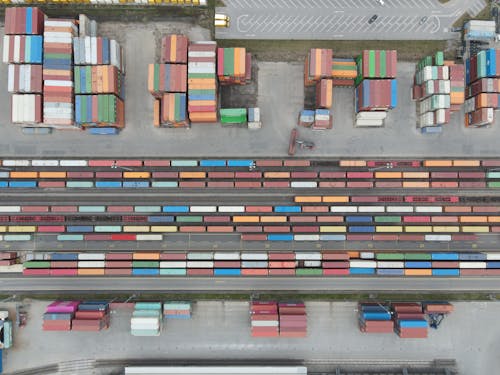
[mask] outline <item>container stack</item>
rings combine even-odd
[[[494,113],[499,107],[498,95],[499,91],[496,77],[500,77],[500,50],[493,49],[483,50],[465,61],[465,77],[467,98],[465,102],[465,127],[478,127],[489,126],[493,123],[495,118]]]
[[[331,70],[332,82],[333,86],[346,87],[350,87],[354,86],[354,80],[357,75],[357,68],[356,61],[352,58],[332,58],[332,66]]]
[[[75,124],[79,127],[88,128],[91,134],[117,134],[117,129],[125,127],[125,106],[124,101],[125,93],[124,84],[125,66],[123,49],[117,41],[106,37],[97,37],[97,25],[95,21],[90,21],[85,15],[80,15],[80,24],[79,35],[72,39],[74,56],[75,104]],[[92,129],[97,127],[102,129]]]
[[[229,125],[246,125],[247,121],[247,108],[228,108],[224,109],[220,108],[220,121],[222,126]]]
[[[6,8],[5,15],[5,35],[3,41],[3,62],[9,64],[8,69],[8,92],[13,94],[11,104],[11,123],[25,125],[38,125],[43,122],[42,109],[42,76],[43,38],[44,22],[45,16],[43,12],[37,8],[28,7],[26,8]]]
[[[257,108],[248,108],[247,112],[248,116],[247,115],[248,125],[248,129],[259,129],[263,126],[262,125],[260,117],[260,108],[256,107]]]
[[[312,125],[312,129],[317,130],[331,129],[332,127],[332,115],[330,110],[328,109],[316,109],[314,112],[314,122]]]
[[[360,331],[366,333],[390,333],[394,332],[394,320],[393,322],[389,306],[382,303],[370,302],[366,303],[358,303],[358,322]]]
[[[220,85],[235,85],[233,84],[243,85],[247,84],[251,79],[251,54],[246,52],[246,48],[217,48],[217,74]]]
[[[271,301],[252,301],[250,304],[251,335],[253,337],[279,337],[279,321],[278,306],[277,302]]]
[[[397,103],[397,52],[394,50],[365,50],[356,58],[357,68],[357,74],[355,80],[355,110],[356,116],[355,127],[382,127],[388,111],[396,107]]]
[[[307,127],[311,127],[314,123],[315,115],[315,111],[313,110],[309,110],[305,109],[300,111],[299,116],[298,123],[300,126]]]
[[[187,113],[187,77],[188,45],[189,41],[186,36],[171,34],[163,37],[161,43],[160,64],[149,64],[148,71],[148,89],[154,98],[153,107],[153,125],[156,127],[164,127],[187,128],[190,126]]]
[[[332,75],[332,63],[333,53],[331,49],[322,49],[314,48],[309,51],[305,61],[304,74],[304,86],[313,86],[317,82],[323,78],[330,78]]]
[[[72,321],[72,330],[77,331],[100,331],[109,328],[110,318],[110,313],[109,304],[106,302],[84,302],[79,304],[78,308]]]
[[[9,252],[0,252],[0,266],[10,266],[16,264],[17,262],[18,255],[17,252],[11,252],[13,251]]]
[[[304,302],[284,303],[278,303],[279,313],[279,329],[281,337],[295,337],[293,338],[306,337],[307,335],[307,323],[306,308]]]
[[[48,306],[45,313],[43,317],[43,322],[42,329],[45,331],[70,331],[72,326],[72,319],[80,303],[79,301],[55,301]]]
[[[322,108],[329,109],[332,107],[333,85],[333,80],[329,79],[322,79],[316,83],[316,108]]]
[[[391,306],[393,311],[395,324],[395,333],[401,338],[427,338],[428,332],[428,323],[422,310],[422,306],[420,303],[412,302],[404,302],[400,303],[392,303]]]
[[[213,123],[217,122],[217,110],[218,106],[217,102],[218,92],[216,70],[216,56],[217,46],[216,42],[207,41],[203,42],[190,43],[188,50],[188,105],[189,119],[191,122],[204,123]]]
[[[44,20],[44,39],[43,50],[44,54],[43,63],[43,78],[44,82],[43,93],[43,112],[44,124],[55,128],[64,129],[70,129],[74,128],[74,98],[73,75],[73,54],[72,43],[73,37],[77,36],[78,30],[75,20],[69,19],[49,19]]]
[[[471,20],[466,22],[464,26],[464,40],[480,40],[484,41],[493,40],[496,38],[496,28],[495,21],[491,20]]]
[[[163,303],[163,312],[164,318],[171,319],[190,319],[192,314],[191,302],[179,301],[168,301]]]
[[[447,302],[424,302],[423,305],[423,312],[426,314],[448,314],[454,311],[454,307],[451,303]]]
[[[161,302],[136,302],[131,320],[131,334],[134,336],[160,336],[162,317],[162,306]]]
[[[443,124],[444,125],[450,122],[450,114],[460,109],[464,99],[463,88],[463,65],[456,65],[453,61],[444,61],[444,55],[442,51],[437,51],[434,56],[427,56],[417,63],[412,92],[413,99],[417,101],[416,105],[417,113],[417,126],[423,134],[441,133]],[[454,74],[452,82],[451,72],[452,68]],[[451,88],[453,81],[453,95]]]

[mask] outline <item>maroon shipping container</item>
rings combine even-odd
[[[428,332],[426,328],[403,328],[399,329],[397,328],[395,329],[396,335],[397,333],[400,338],[427,338],[428,334]]]
[[[276,313],[272,313],[264,314],[259,312],[251,315],[251,321],[276,321],[279,319],[279,315]]]
[[[31,15],[30,30],[29,34],[26,20],[27,14],[27,8],[17,7],[10,7],[5,9],[5,35],[11,35],[15,34],[20,35],[24,34],[35,35],[39,35],[43,34],[44,28],[44,23],[45,15],[38,7],[31,7]]]
[[[160,59],[161,63],[180,63],[187,64],[187,53],[189,41],[187,37],[183,35],[167,35],[162,38],[161,43],[161,54]]]
[[[131,260],[125,261],[111,261],[107,260],[106,262],[105,260],[105,268],[132,268],[132,262]]]
[[[316,85],[316,108],[326,108],[328,109],[332,107],[333,91],[332,80],[328,79],[321,79]]]
[[[322,268],[326,268],[324,269],[331,268],[350,268],[350,265],[349,261],[323,261],[322,266]]]
[[[111,268],[107,268],[104,270],[104,274],[108,276],[127,276],[132,274],[132,270],[131,268],[127,269]]]
[[[0,252],[0,259],[5,260],[9,259],[13,259],[17,258],[17,252]]]
[[[345,252],[323,251],[325,252],[322,252],[322,259],[325,260],[349,260],[349,254]]]
[[[213,269],[187,269],[187,276],[213,276]]]
[[[107,313],[104,311],[76,311],[75,314],[75,318],[83,320],[87,319],[92,320],[98,320],[106,316]]]
[[[269,269],[269,276],[295,276],[295,269]]]
[[[459,262],[457,261],[433,261],[431,264],[433,269],[439,268],[437,269],[444,268],[459,268]]]
[[[280,167],[283,165],[283,161],[278,159],[263,159],[259,160],[256,160],[256,166],[261,167]]]
[[[78,261],[51,261],[50,263],[50,267],[53,268],[78,268]]]
[[[282,260],[295,260],[295,253],[293,252],[269,252],[268,255],[268,259],[269,261]]]
[[[111,253],[106,253],[105,259],[108,260],[132,260],[133,258],[133,253],[117,253],[109,252]]]
[[[350,274],[350,270],[348,269],[323,269],[323,276],[347,276]]]

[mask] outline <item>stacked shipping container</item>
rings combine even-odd
[[[148,89],[155,99],[153,103],[153,123],[155,127],[179,127],[186,128],[190,126],[187,114],[187,70],[188,38],[182,35],[171,34],[163,37],[161,43],[161,64],[149,64],[148,73]]]
[[[278,304],[279,320],[279,331],[281,337],[293,337],[295,338],[307,336],[307,323],[306,308],[304,302],[281,302]]]
[[[392,303],[391,305],[393,312],[395,324],[395,332],[401,338],[427,338],[428,323],[422,310],[422,306],[420,303],[412,302],[402,302],[400,303]]]
[[[74,128],[74,107],[73,74],[72,68],[73,64],[72,43],[73,37],[77,35],[78,29],[75,21],[71,19],[46,19],[44,23],[44,43],[43,76],[44,83],[43,94],[43,110],[44,124],[49,125],[55,128],[66,129]]]
[[[158,336],[160,335],[162,319],[162,306],[161,302],[136,302],[135,305],[133,314],[131,318],[131,334],[134,336]]]
[[[304,76],[304,82],[305,86],[311,86],[323,78],[328,78],[332,76],[332,61],[333,53],[331,49],[322,49],[314,48],[309,51],[305,61]]]
[[[78,307],[72,320],[72,330],[77,331],[98,331],[109,328],[110,318],[110,313],[109,304],[106,302],[83,302],[78,305]]]
[[[268,302],[264,301],[252,301],[250,304],[251,335],[253,337],[279,337],[279,323],[278,306],[277,302],[271,301]]]
[[[17,252],[0,252],[0,266],[9,266],[13,265],[17,263],[17,259],[18,257]]]
[[[468,98],[465,103],[465,127],[479,127],[491,125],[494,121],[494,111],[499,108],[498,94],[500,94],[497,76],[500,77],[500,51],[492,48],[481,51],[477,54],[465,60],[465,80],[468,87],[466,91]]]
[[[442,125],[449,123],[451,113],[459,110],[464,101],[464,66],[450,61],[445,61],[443,52],[439,51],[433,56],[428,56],[424,58],[417,64],[413,88],[413,99],[417,101],[417,126],[423,134],[436,133],[442,132]]]
[[[216,56],[217,46],[216,42],[207,41],[209,42],[197,42],[189,44],[188,55],[188,106],[189,118],[191,122],[209,123],[213,123],[217,121],[217,108],[218,88],[216,72]]]
[[[42,94],[42,66],[34,64],[42,64],[42,53],[44,21],[45,15],[37,8],[6,8],[4,45],[3,50],[3,62],[10,64],[24,64],[22,65],[8,65],[8,92],[13,93],[11,105],[11,121],[16,124],[27,125],[36,125],[43,122],[42,109],[42,96],[37,94]]]
[[[247,120],[247,108],[230,108],[224,109],[220,108],[220,121],[223,126],[225,125],[242,124],[246,124]]]
[[[357,68],[357,74],[355,80],[356,87],[355,92],[355,111],[356,115],[355,124],[356,127],[365,127],[363,126],[378,127],[383,126],[386,113],[379,112],[385,112],[396,107],[397,103],[397,52],[394,50],[365,50],[356,58]]]
[[[246,48],[217,48],[217,75],[221,85],[227,85],[236,84],[243,85],[247,83],[251,80],[251,54],[246,52]]]
[[[390,311],[390,307],[382,303],[372,302],[358,303],[358,324],[361,332],[370,333],[390,333],[394,332],[394,322]]]
[[[164,318],[173,319],[190,319],[192,311],[191,302],[181,301],[168,301],[163,303],[163,310]]]
[[[248,125],[248,129],[259,129],[263,126],[262,125],[260,117],[260,108],[257,107],[253,108],[248,108],[247,112],[248,116],[247,115]]]
[[[124,77],[119,69],[112,65],[102,65],[92,66],[74,66],[75,94],[113,94],[124,100]]]
[[[356,61],[352,58],[332,58],[332,71],[331,73],[333,86],[345,86],[350,87],[354,86],[354,80],[357,75],[357,68]]]
[[[71,322],[74,315],[80,303],[79,301],[55,301],[48,306],[45,313],[43,317],[43,322],[42,329],[45,331],[67,331],[71,330]]]

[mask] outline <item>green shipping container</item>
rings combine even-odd
[[[182,215],[176,217],[176,222],[191,223],[199,223],[203,222],[203,217],[201,216],[182,216]]]
[[[80,72],[82,67],[76,66],[74,68],[74,90],[76,94],[82,93],[81,92],[81,83],[80,85],[81,76]]]
[[[404,260],[405,258],[404,254],[402,253],[375,253],[377,261],[378,260]]]
[[[85,69],[85,73],[86,93],[92,93],[92,67],[90,66],[86,66]]]
[[[500,188],[500,181],[490,181],[492,182],[488,182],[488,187],[491,188]]]
[[[401,221],[401,217],[399,216],[375,216],[375,222],[386,223],[400,223]]]
[[[220,113],[221,123],[246,123],[247,119],[247,109],[245,108],[231,108],[227,109],[220,109]]]
[[[133,261],[132,263],[132,267],[135,268],[159,268],[159,261]]]
[[[29,269],[38,268],[36,269],[50,268],[50,261],[27,261],[23,263],[23,267],[26,268],[31,268]]]
[[[215,74],[213,73],[190,73],[189,75],[188,73],[188,78],[214,78],[215,76]]]
[[[430,253],[405,253],[404,255],[404,259],[407,260],[431,260],[432,257]]]
[[[234,62],[235,48],[224,48],[223,56],[224,72],[224,76],[233,76],[234,74]]]
[[[161,311],[156,309],[135,309],[132,316],[135,317],[156,317],[160,318],[161,316]]]
[[[295,270],[295,275],[298,276],[322,276],[322,272],[323,272],[321,268],[299,268]]]
[[[435,65],[441,66],[444,65],[444,53],[442,51],[438,51],[435,53],[434,60]]]
[[[187,272],[186,269],[172,269],[167,268],[163,269],[160,269],[160,275],[163,276],[186,276]]]
[[[136,302],[134,308],[137,310],[161,310],[162,308],[162,303],[160,302]]]

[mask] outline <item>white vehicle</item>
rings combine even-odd
[[[378,3],[383,6],[384,4],[384,0],[377,0]]]

